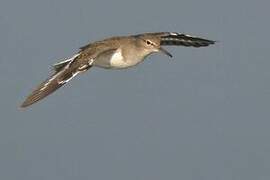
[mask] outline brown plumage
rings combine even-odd
[[[58,89],[78,74],[87,70],[93,66],[111,69],[119,69],[128,68],[136,65],[143,61],[147,56],[153,53],[160,52],[164,53],[169,56],[172,57],[170,53],[162,47],[168,45],[200,47],[208,46],[215,43],[214,41],[182,34],[166,32],[160,32],[158,33],[149,33],[127,36],[114,37],[91,43],[85,46],[81,47],[79,52],[69,59],[60,62],[54,65],[55,71],[52,76],[40,84],[26,99],[21,106],[23,108],[31,105],[44,98]]]
[[[56,72],[46,80],[39,85],[26,99],[22,104],[21,107],[23,108],[31,105],[40,100],[44,98],[58,89],[68,82],[68,80],[72,78],[76,75],[77,69],[73,68],[64,68],[60,70],[61,71]]]

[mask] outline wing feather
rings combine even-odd
[[[79,73],[80,72],[75,69],[62,68],[64,69],[60,70],[62,71],[56,72],[49,78],[40,84],[26,99],[22,104],[21,107],[24,108],[33,104],[37,102],[51,94],[55,91],[61,87],[69,81]]]

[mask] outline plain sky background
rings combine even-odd
[[[0,80],[1,84],[0,105],[0,180],[9,180],[139,180],[270,180],[270,175],[270,73],[269,0],[148,0],[119,0],[113,1],[91,0],[0,0]],[[79,47],[93,41],[116,35],[134,34],[154,31],[177,31],[220,41],[214,46],[199,49],[182,47],[167,47],[174,56],[173,60],[161,54],[152,55],[142,64],[132,69],[117,71],[94,69],[75,79],[70,83],[39,103],[26,110],[19,110],[19,106],[30,91],[50,74],[52,64],[63,58],[70,56],[77,51]]]

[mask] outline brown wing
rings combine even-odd
[[[26,99],[22,104],[21,107],[24,108],[33,104],[49,95],[61,87],[65,84],[80,72],[75,69],[67,68],[65,68],[60,71],[55,73],[49,78],[40,84]]]
[[[166,46],[167,45],[185,46],[190,47],[203,47],[211,45],[211,44],[215,44],[215,41],[210,40],[189,35],[172,32],[155,32],[157,33],[152,33],[138,34],[137,36],[143,35],[146,36],[150,36],[157,37],[160,41],[160,45]]]
[[[193,36],[188,35],[184,34],[174,33],[164,33],[160,35],[161,41],[161,45],[173,45],[184,46],[191,47],[189,46],[196,47],[203,47],[208,46],[212,44],[215,44],[215,41],[210,40]]]

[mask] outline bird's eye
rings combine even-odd
[[[146,42],[147,45],[151,45],[152,44],[148,39]]]

